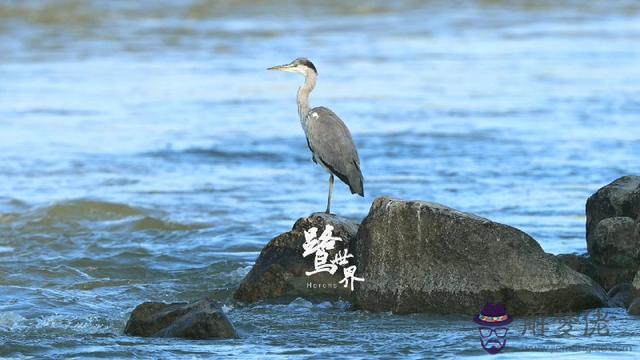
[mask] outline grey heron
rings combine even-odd
[[[317,75],[317,70],[313,63],[305,58],[298,58],[288,64],[276,66],[267,69],[303,74],[305,78],[304,84],[298,89],[297,98],[298,113],[302,127],[306,136],[308,146],[312,154],[312,160],[324,168],[329,174],[329,188],[326,213],[330,213],[330,209],[334,180],[334,175],[348,185],[352,194],[364,196],[363,179],[360,167],[360,160],[350,132],[342,120],[332,111],[325,107],[309,108],[309,94],[315,87]]]

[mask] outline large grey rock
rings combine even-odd
[[[605,265],[623,267],[630,266],[630,260],[636,267],[639,260],[637,246],[640,242],[640,228],[637,224],[640,219],[640,176],[624,176],[607,185],[600,189],[587,200],[586,207],[586,228],[588,252],[594,261]],[[622,256],[626,250],[635,250],[632,255]]]
[[[635,269],[628,267],[606,266],[593,261],[587,254],[577,255],[579,254],[561,254],[556,257],[571,269],[584,274],[591,278],[597,283],[602,286],[605,290],[609,290],[618,284],[627,283],[632,279],[635,273]]]
[[[369,213],[361,225],[356,239],[355,256],[359,273],[366,281],[356,284],[356,299],[359,307],[373,311],[391,311],[395,313],[431,312],[440,313],[477,313],[485,303],[502,303],[511,314],[550,313],[600,307],[606,305],[606,295],[603,289],[588,277],[569,268],[552,255],[545,253],[535,240],[520,230],[437,204],[417,201],[403,201],[386,198],[379,198],[374,201]]]
[[[125,327],[125,334],[134,336],[151,337],[173,337],[193,339],[229,339],[238,338],[237,332],[221,308],[219,303],[205,299],[194,303],[174,303],[170,304],[154,302],[146,302],[137,306],[133,311]]]
[[[342,286],[339,282],[343,277],[342,272],[338,271],[332,275],[326,272],[306,276],[305,272],[314,270],[314,255],[303,257],[303,245],[305,241],[304,232],[315,226],[319,237],[328,224],[334,227],[332,235],[343,240],[336,242],[335,249],[329,251],[329,259],[333,257],[338,251],[348,249],[357,231],[357,224],[340,217],[323,213],[315,213],[308,217],[299,219],[290,231],[280,235],[271,240],[260,253],[252,269],[243,280],[234,295],[235,299],[244,302],[251,303],[261,300],[269,299],[273,301],[290,300],[299,297],[310,299],[350,300],[352,296],[351,290]]]

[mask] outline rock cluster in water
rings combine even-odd
[[[562,260],[576,270],[586,274],[602,285],[606,289],[610,289],[619,284],[630,283],[633,279],[640,264],[640,176],[624,176],[607,185],[600,189],[588,199],[586,206],[586,226],[588,254],[579,255],[571,254],[562,256]]]
[[[350,299],[355,307],[372,311],[390,311],[394,313],[432,312],[437,313],[477,313],[485,303],[502,303],[514,314],[563,312],[603,306],[607,303],[607,296],[603,289],[590,278],[569,268],[552,255],[545,253],[535,240],[520,230],[434,203],[379,198],[374,201],[369,213],[354,236],[351,224],[346,232],[343,224],[348,221],[332,216],[315,214],[308,218],[297,220],[294,230],[272,239],[259,256],[253,269],[242,282],[234,297],[247,303],[270,298],[283,298],[331,296]],[[308,288],[307,283],[337,283],[342,277],[342,273],[305,276],[304,271],[313,269],[313,262],[302,259],[303,232],[309,226],[322,226],[328,222],[341,229],[341,236],[351,239],[345,245],[353,254],[358,273],[366,281],[357,283],[353,292],[340,286],[329,291]],[[285,245],[286,251],[278,250]]]
[[[421,201],[405,201],[384,197],[375,200],[369,212],[360,225],[334,215],[319,213],[298,220],[290,231],[275,237],[264,247],[252,269],[243,280],[234,294],[235,299],[244,303],[263,301],[289,301],[298,297],[322,300],[348,300],[357,308],[373,311],[389,311],[400,314],[422,312],[475,314],[487,303],[502,303],[512,315],[566,312],[608,306],[627,308],[630,314],[640,315],[640,177],[625,176],[597,191],[587,202],[587,254],[565,254],[556,256],[546,253],[534,239],[518,229],[438,204]],[[204,300],[191,304],[144,303],[134,310],[124,333],[141,336],[166,336],[192,338],[236,338],[237,333],[217,303]],[[329,227],[332,237],[339,238],[328,251],[325,263],[330,263],[336,254],[348,253],[354,256],[348,260],[357,268],[356,276],[365,280],[355,282],[353,290],[340,283],[346,272],[306,274],[315,269],[315,256],[303,257],[303,247],[312,228],[316,229],[318,236]]]
[[[434,203],[377,198],[359,228],[342,218],[320,214],[298,220],[293,230],[271,240],[259,256],[253,269],[242,282],[235,295],[236,300],[248,302],[270,299],[292,299],[296,297],[348,299],[358,308],[374,311],[391,311],[395,313],[429,312],[442,313],[475,313],[487,302],[502,303],[514,314],[555,313],[607,306],[617,306],[640,310],[640,275],[636,275],[640,261],[640,177],[625,176],[604,187],[590,197],[587,203],[587,231],[588,255],[567,254],[556,256],[545,253],[535,240],[520,230]],[[313,269],[312,261],[302,258],[303,232],[312,226],[322,227],[328,223],[334,224],[345,241],[342,245],[352,252],[359,275],[366,281],[356,283],[354,291],[342,288],[317,289],[308,287],[309,283],[336,284],[343,274],[304,275],[305,270]]]
[[[558,256],[562,261],[572,268],[589,276],[609,291],[609,306],[629,308],[629,312],[633,313],[632,308],[638,313],[640,305],[640,301],[636,302],[635,308],[630,306],[634,299],[640,297],[640,279],[637,274],[640,269],[640,176],[624,176],[601,188],[587,200],[586,209],[587,254],[567,254]]]
[[[586,213],[587,217],[586,228],[588,253],[594,262],[608,267],[618,268],[627,276],[626,281],[633,280],[634,270],[629,277],[629,269],[637,269],[640,264],[640,176],[626,176],[620,178],[600,189],[588,199],[586,206]]]

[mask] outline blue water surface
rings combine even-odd
[[[191,1],[135,2],[38,0],[0,2],[0,353],[1,358],[199,358],[240,357],[389,358],[482,357],[476,326],[466,316],[408,315],[348,311],[343,303],[313,304],[301,298],[289,304],[238,306],[230,296],[270,238],[289,229],[296,219],[325,208],[328,175],[312,162],[297,116],[295,94],[302,78],[292,74],[266,72],[266,68],[306,55],[319,69],[318,85],[310,102],[331,108],[349,125],[361,156],[366,197],[353,197],[342,183],[336,183],[332,210],[360,222],[377,196],[434,201],[517,227],[533,235],[548,253],[585,253],[585,201],[595,190],[620,176],[640,173],[640,4],[635,1],[596,2],[576,1],[373,1]],[[584,336],[579,327],[569,337],[557,335],[561,317],[550,317],[546,334],[522,333],[530,319],[514,320],[505,352],[495,358],[636,358],[640,341],[640,321],[620,309],[607,309],[609,335]],[[219,299],[241,335],[241,340],[195,341],[133,338],[121,333],[132,308],[143,301],[191,301],[205,296]],[[617,348],[602,352],[603,343]]]

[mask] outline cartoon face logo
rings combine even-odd
[[[496,354],[504,348],[507,340],[506,336],[508,332],[508,325],[514,320],[506,312],[505,307],[501,304],[496,304],[486,303],[479,315],[474,316],[473,321],[479,325],[480,341],[482,348],[490,354]]]

